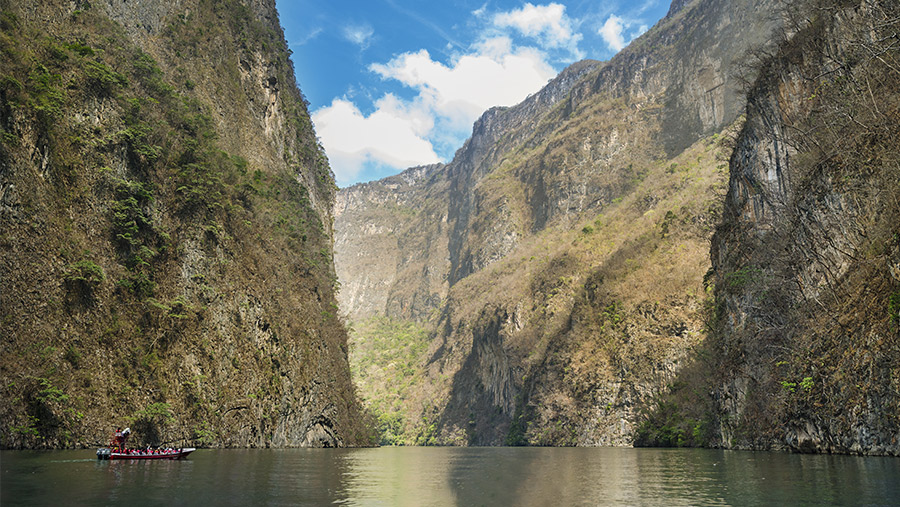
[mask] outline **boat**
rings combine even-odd
[[[197,449],[193,448],[176,448],[152,449],[148,447],[144,449],[132,449],[127,447],[126,442],[131,433],[130,428],[122,429],[118,427],[108,447],[99,448],[96,453],[99,460],[133,460],[166,459],[171,460],[184,458]]]
[[[193,448],[144,449],[110,448],[100,448],[97,452],[97,458],[101,460],[138,460],[161,459],[167,459],[171,460],[184,458],[197,449]]]

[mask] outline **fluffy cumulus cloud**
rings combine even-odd
[[[607,45],[612,51],[617,52],[624,48],[628,43],[648,30],[649,26],[639,20],[630,20],[614,15],[610,15],[598,31],[598,33]]]
[[[615,15],[611,15],[600,29],[598,32],[606,43],[612,50],[617,52],[624,48],[626,44],[624,37],[625,24],[623,19]]]
[[[473,121],[489,107],[513,105],[544,85],[555,73],[538,51],[528,48],[514,49],[508,38],[498,37],[481,42],[475,47],[476,52],[459,57],[449,66],[433,60],[428,52],[423,50],[398,56],[386,64],[375,64],[369,68],[386,79],[395,79],[418,91],[420,101],[456,129],[470,128]]]
[[[395,80],[416,91],[415,99],[404,101],[388,93],[376,102],[374,112],[366,116],[351,102],[345,99],[335,99],[330,106],[314,111],[313,119],[339,184],[350,183],[367,164],[388,166],[397,170],[416,165],[439,162],[435,145],[447,145],[455,149],[470,134],[473,122],[489,107],[514,105],[538,90],[556,74],[543,53],[533,48],[515,48],[507,37],[493,37],[474,45],[469,53],[458,56],[447,64],[437,61],[425,50],[400,54],[384,64],[372,64],[369,69],[386,80]]]
[[[575,47],[582,36],[574,31],[572,20],[565,14],[565,6],[557,3],[537,6],[527,2],[522,8],[496,14],[493,20],[494,25],[499,28],[514,28],[527,37],[539,39],[544,46],[560,48],[565,47]]]
[[[376,110],[367,117],[350,101],[343,99],[334,99],[330,105],[314,112],[312,118],[327,154],[339,184],[346,184],[354,180],[366,164],[386,165],[395,168],[403,168],[421,164],[434,163],[440,161],[426,137],[433,127],[433,120],[424,109],[404,104],[391,94],[387,94],[375,103]]]

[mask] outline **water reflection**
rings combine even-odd
[[[814,456],[759,452],[740,452],[715,450],[499,448],[442,449],[428,448],[388,448],[348,452],[345,456],[347,467],[338,503],[353,505],[658,505],[839,505],[853,504],[890,505],[900,500],[900,462],[892,458],[869,458],[842,456]]]
[[[710,479],[700,471],[706,464],[682,453],[610,448],[599,449],[565,448],[501,449],[502,458],[497,460],[496,450],[488,450],[484,460],[486,467],[500,466],[494,470],[455,470],[453,485],[459,485],[457,492],[458,505],[606,505],[722,505],[726,503],[718,488],[710,487]]]
[[[386,448],[349,450],[200,450],[187,460],[114,462],[83,459],[92,451],[30,452],[0,452],[0,505],[100,505],[413,505],[417,506],[486,505],[777,505],[896,504],[900,498],[900,460],[893,458],[867,458],[843,456],[818,456],[709,450],[502,448]]]
[[[447,480],[457,457],[451,448],[438,457],[432,448],[384,448],[358,450],[342,453],[347,467],[343,479],[343,488],[335,502],[347,505],[455,505],[454,492]]]

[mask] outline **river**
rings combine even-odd
[[[298,505],[470,506],[487,505],[517,506],[618,505],[900,505],[900,459],[715,450],[595,448],[386,448],[364,449],[198,450],[182,461],[97,461],[93,451],[0,451],[0,502],[4,507],[18,505]]]

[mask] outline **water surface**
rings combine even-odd
[[[709,450],[590,448],[384,448],[376,449],[198,450],[182,461],[97,461],[92,451],[0,451],[0,505],[20,505],[382,505],[448,506],[507,505],[900,505],[900,459]]]

